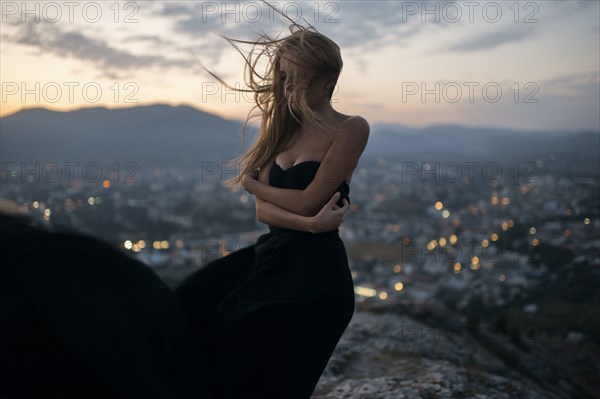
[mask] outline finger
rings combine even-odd
[[[341,207],[336,204],[333,209],[334,211],[344,213],[349,209],[349,205],[348,201],[344,198],[343,201],[344,205],[342,206]]]
[[[339,198],[340,194],[339,192],[336,192],[330,199],[328,202],[328,205],[331,207],[333,207],[334,204],[336,204]]]
[[[342,219],[344,218],[346,213],[347,213],[348,208],[346,207],[340,207],[338,208],[333,210],[333,213],[337,214],[340,219]]]
[[[343,203],[344,205],[340,208],[345,211],[344,212],[348,210],[350,206],[350,205],[346,198],[343,199]]]

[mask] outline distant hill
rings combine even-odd
[[[67,161],[85,163],[94,161],[106,166],[118,161],[121,166],[127,162],[135,162],[144,170],[153,170],[156,166],[196,167],[203,162],[218,162],[233,158],[242,151],[241,134],[242,122],[224,119],[188,106],[150,105],[116,109],[109,109],[102,107],[81,109],[68,112],[56,112],[41,108],[27,109],[0,119],[1,162],[38,162],[42,164],[52,162],[61,163]]]
[[[453,124],[446,124],[417,128],[387,124],[373,126],[374,133],[370,138],[368,147],[369,153],[394,158],[409,160],[438,160],[442,161],[457,160],[525,160],[548,159],[549,153],[554,153],[557,158],[575,157],[598,160],[600,151],[600,132],[584,131],[572,131],[568,132],[554,131],[531,131],[489,127],[475,127]]]
[[[0,119],[0,156],[3,162],[31,163],[96,162],[106,165],[136,162],[142,170],[152,171],[156,167],[198,168],[205,162],[222,162],[233,158],[242,152],[241,133],[242,121],[227,120],[192,107],[158,104],[114,109],[101,107],[85,108],[68,112],[56,112],[41,108],[26,109]],[[407,160],[498,160],[547,158],[551,151],[560,156],[588,158],[597,162],[600,143],[598,132],[534,132],[488,127],[474,127],[452,124],[438,125],[420,128],[391,124],[372,124],[372,133],[365,154]],[[253,137],[251,131],[246,138]]]

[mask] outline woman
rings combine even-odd
[[[125,398],[129,399],[234,398],[308,398],[352,315],[354,296],[345,251],[337,230],[349,205],[347,201],[338,201],[338,195],[347,199],[349,178],[367,139],[368,127],[362,118],[350,118],[338,113],[328,105],[341,64],[336,48],[326,37],[301,30],[279,44],[273,71],[276,80],[256,98],[270,100],[258,103],[266,109],[257,144],[243,156],[243,173],[237,180],[256,196],[258,219],[269,224],[271,232],[260,237],[257,243],[209,264],[185,281],[174,294],[151,269],[105,242],[77,233],[45,231],[0,212],[0,398]],[[335,65],[333,73],[323,74],[317,66],[290,65],[291,60],[311,60],[322,50]],[[318,135],[322,126],[335,133],[327,136]],[[258,167],[258,180],[246,175]],[[318,79],[308,78],[316,72]]]
[[[354,291],[344,246],[337,228],[348,205],[349,181],[368,140],[369,125],[363,117],[345,115],[333,109],[330,101],[342,67],[339,47],[330,39],[314,30],[292,25],[290,37],[256,43],[265,47],[260,55],[271,55],[264,78],[255,70],[256,60],[247,59],[249,85],[262,112],[262,122],[258,136],[252,147],[239,158],[242,173],[230,183],[241,183],[245,189],[256,197],[256,212],[258,220],[269,225],[269,232],[260,237],[255,245],[237,251],[208,265],[187,280],[176,290],[199,346],[216,370],[218,389],[224,398],[264,398],[309,399],[338,341],[351,319],[354,309]],[[321,221],[314,225],[315,214],[319,215]],[[339,207],[331,211],[334,202]]]

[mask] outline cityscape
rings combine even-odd
[[[365,389],[380,393],[372,398],[412,391],[415,398],[427,391],[435,397],[467,396],[487,391],[492,398],[510,390],[520,397],[574,397],[593,397],[597,383],[597,359],[600,354],[599,284],[600,278],[600,183],[597,132],[528,132],[443,125],[417,130],[402,126],[374,125],[368,145],[350,180],[350,206],[338,231],[346,248],[355,291],[356,312],[315,391],[314,399],[360,396]],[[239,144],[235,136],[239,125],[187,107],[156,105],[115,111],[99,108],[62,114],[33,109],[2,119],[1,210],[23,215],[31,223],[52,231],[84,234],[103,241],[153,270],[172,289],[212,261],[256,242],[269,226],[257,221],[253,196],[241,189],[229,189],[224,183],[239,172],[229,161]],[[77,120],[82,113],[91,127],[84,133],[70,118]],[[25,129],[34,115],[44,122]],[[135,131],[126,122],[139,117]],[[171,121],[165,130],[160,120]]]
[[[351,181],[351,206],[340,229],[340,234],[347,248],[358,302],[419,303],[441,297],[458,310],[467,310],[473,300],[486,309],[521,303],[522,313],[533,315],[542,311],[535,295],[551,286],[560,286],[581,300],[591,300],[597,294],[594,289],[600,276],[600,247],[599,182],[597,165],[573,165],[550,154],[544,159],[509,164],[470,162],[406,162],[374,157],[362,160]],[[173,169],[155,169],[154,174],[135,181],[115,184],[109,178],[95,185],[82,180],[43,185],[20,182],[23,173],[2,176],[4,197],[13,201],[32,218],[54,230],[73,230],[102,239],[151,267],[173,286],[212,260],[254,243],[260,235],[268,232],[268,227],[256,220],[253,196],[241,190],[235,191],[225,187],[222,173],[200,171],[196,173]],[[597,339],[597,324],[587,324],[562,333],[567,340]],[[571,280],[590,285],[565,287]],[[34,181],[36,170],[29,170],[27,177]]]

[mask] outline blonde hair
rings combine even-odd
[[[289,28],[292,34],[282,39],[272,38],[266,34],[262,34],[258,41],[244,41],[223,37],[244,57],[245,63],[244,75],[248,89],[241,89],[230,86],[215,74],[208,70],[206,71],[231,90],[253,93],[255,104],[249,112],[243,126],[242,139],[243,146],[249,120],[258,116],[252,113],[258,109],[261,122],[257,138],[249,149],[230,162],[240,166],[240,174],[224,183],[230,187],[240,184],[244,176],[274,160],[277,154],[283,150],[290,141],[294,131],[305,121],[331,135],[337,129],[309,107],[306,89],[313,80],[320,77],[327,77],[333,83],[327,96],[330,101],[343,65],[339,46],[333,41],[310,26],[306,28],[294,22],[284,15],[292,23]],[[280,78],[279,61],[284,58],[297,66],[294,70],[303,72],[294,77],[294,83],[287,99],[284,93],[283,83]],[[257,65],[260,59],[266,56],[268,60],[264,75],[257,72]],[[247,57],[242,53],[235,43],[252,44],[252,49]],[[262,48],[257,52],[257,47]]]

